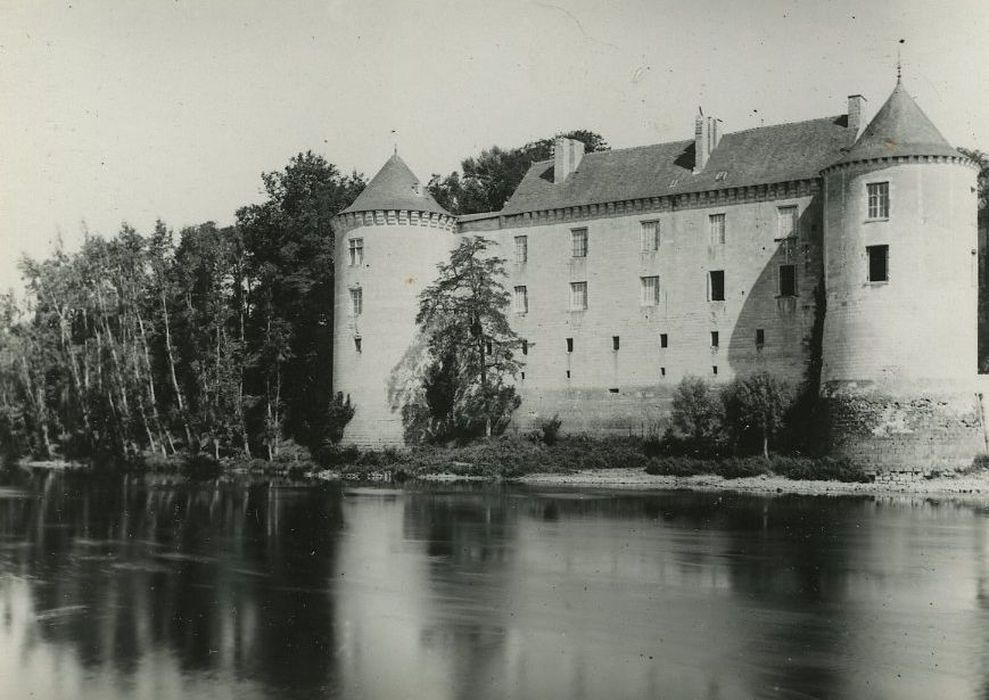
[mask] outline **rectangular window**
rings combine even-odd
[[[566,348],[568,353],[572,353],[574,349],[574,339],[572,338],[566,338]]]
[[[526,314],[528,311],[528,305],[527,286],[514,286],[514,311],[519,314]]]
[[[642,306],[656,306],[659,302],[659,276],[647,276],[640,278],[641,288],[641,295],[640,302]]]
[[[355,349],[357,353],[362,353],[362,338],[359,336],[355,336],[354,339]]]
[[[517,236],[514,238],[515,244],[515,260],[516,264],[521,265],[527,263],[527,236]]]
[[[868,219],[885,219],[889,217],[889,182],[867,183],[868,205]]]
[[[620,348],[620,336],[613,336],[612,338],[613,346],[613,350],[617,352]]]
[[[778,208],[778,238],[782,239],[795,235],[797,231],[798,207],[794,206],[783,206]]]
[[[644,252],[654,252],[658,250],[660,245],[660,221],[643,221],[641,224],[641,250]]]
[[[718,373],[718,366],[712,366],[712,371],[713,375],[717,375]]]
[[[580,228],[571,230],[572,248],[572,257],[586,257],[588,250],[588,232],[586,228]]]
[[[723,270],[709,271],[708,280],[708,295],[709,301],[723,301],[725,297],[724,274]]]
[[[668,334],[662,333],[664,334],[660,334],[660,342],[661,348],[667,348],[668,346]]]
[[[725,213],[715,214],[709,216],[710,234],[711,245],[721,245],[725,243]]]
[[[796,266],[791,264],[779,265],[779,295],[785,297],[796,296],[797,292],[796,279]]]
[[[712,331],[710,335],[711,335],[711,348],[719,348],[719,331]]]
[[[755,341],[757,348],[762,348],[765,343],[765,333],[764,329],[756,329],[756,336]]]
[[[867,246],[867,252],[869,261],[868,278],[868,282],[884,282],[888,281],[888,245],[876,245],[874,246]]]
[[[660,373],[662,377],[665,377],[666,375],[666,369],[665,367],[661,367],[660,369]]]
[[[529,344],[527,340],[522,340],[521,343],[521,351],[523,355],[527,355],[528,354]]]
[[[587,281],[583,282],[574,282],[570,284],[570,309],[573,311],[585,310],[588,306],[587,289]]]
[[[348,242],[349,262],[350,266],[355,266],[362,265],[364,260],[363,247],[363,238],[350,238]]]
[[[350,289],[351,305],[351,316],[360,316],[362,312],[362,288],[356,288],[354,289]]]

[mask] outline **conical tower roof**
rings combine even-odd
[[[433,198],[401,158],[395,153],[383,166],[352,204],[340,213],[349,213],[380,210],[402,210],[435,213],[450,215]]]
[[[898,82],[893,92],[845,156],[839,163],[903,156],[960,156],[958,152],[951,146],[903,87],[902,83]]]

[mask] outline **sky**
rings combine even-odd
[[[19,287],[17,261],[24,255],[46,257],[58,243],[74,250],[85,234],[113,236],[124,221],[147,233],[159,217],[176,230],[207,221],[230,224],[238,207],[262,200],[261,173],[283,168],[294,154],[311,149],[344,170],[373,175],[395,147],[421,179],[455,170],[462,159],[493,145],[510,147],[572,129],[596,130],[615,148],[692,138],[696,109],[723,119],[725,131],[845,113],[847,94],[861,93],[868,99],[867,118],[877,110],[895,85],[897,50],[902,47],[904,84],[951,144],[989,150],[989,3],[979,0],[934,3],[899,0],[846,1],[562,0],[288,0],[277,2],[254,0],[0,0],[0,290]]]

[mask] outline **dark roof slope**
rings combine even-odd
[[[787,124],[762,127],[724,135],[709,159],[703,172],[693,175],[694,141],[683,141],[586,154],[576,170],[564,183],[553,183],[553,161],[541,161],[531,167],[501,213],[506,215],[532,211],[772,183],[818,177],[821,170],[839,159],[854,137],[854,132],[847,128],[847,118],[843,115]]]
[[[925,155],[936,156],[956,156],[960,155],[946,140],[903,87],[898,82],[893,92],[843,159],[842,163],[887,157]]]
[[[396,152],[383,166],[352,204],[340,213],[347,213],[380,210],[401,210],[449,214],[432,197]]]

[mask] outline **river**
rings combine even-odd
[[[178,478],[14,472],[0,485],[0,698],[464,698],[989,698],[989,503],[915,498],[778,496],[458,485],[369,488],[234,479],[193,483]]]

